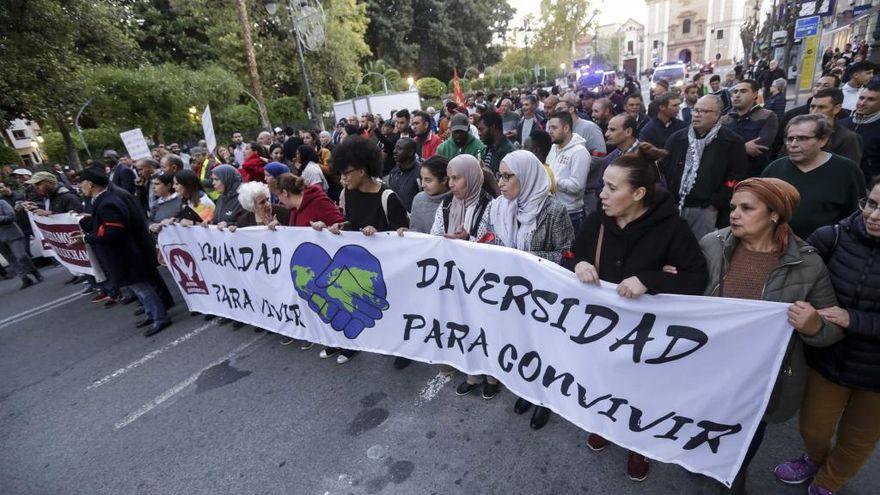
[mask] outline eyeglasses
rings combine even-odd
[[[360,169],[352,169],[345,170],[341,172],[341,174],[344,178]]]
[[[694,114],[698,115],[715,113],[718,111],[716,110],[703,109],[697,108],[696,107],[691,110],[693,115]]]
[[[880,204],[868,198],[862,198],[858,204],[860,210],[869,215],[876,211],[880,208]]]
[[[516,176],[516,174],[510,173],[504,173],[502,172],[498,174],[499,181],[503,181],[507,182],[509,181]]]
[[[813,139],[817,139],[817,136],[787,136],[784,141],[789,144],[809,141]]]

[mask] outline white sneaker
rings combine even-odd
[[[344,364],[348,362],[350,358],[344,355],[345,354],[340,354],[337,358],[336,360],[337,364]]]
[[[281,345],[285,346],[289,345],[294,342],[294,339],[290,337],[284,336],[280,342]]]
[[[328,353],[326,349],[324,349],[320,351],[319,356],[321,359],[325,359],[330,357],[334,354]]]
[[[314,345],[314,343],[306,341],[301,345],[300,349],[304,351],[311,349]]]

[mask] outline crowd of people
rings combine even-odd
[[[880,86],[870,63],[851,59],[840,74],[837,62],[815,80],[812,96],[804,105],[789,109],[773,61],[759,79],[712,75],[704,87],[701,75],[681,88],[655,80],[647,103],[633,79],[622,89],[609,84],[598,93],[560,88],[513,89],[497,93],[474,93],[462,104],[449,100],[439,110],[402,109],[390,115],[342,116],[332,132],[287,128],[261,132],[249,143],[238,132],[211,154],[203,142],[183,152],[178,144],[154,146],[151,158],[133,161],[111,150],[79,172],[14,170],[12,185],[0,182],[0,248],[25,289],[43,279],[25,251],[30,229],[26,214],[83,213],[81,242],[90,244],[108,279],[86,278],[92,301],[109,307],[138,302],[139,326],[152,336],[172,324],[167,311],[175,302],[159,271],[155,236],[166,225],[210,225],[233,232],[244,226],[306,227],[333,232],[416,232],[522,250],[569,268],[582,283],[612,282],[623,299],[665,293],[758,299],[787,303],[793,334],[771,401],[731,491],[743,494],[748,466],[759,448],[767,426],[799,415],[805,455],[776,467],[776,477],[789,484],[810,481],[809,494],[826,495],[841,489],[869,457],[880,435],[880,241]],[[483,399],[493,399],[503,386],[492,376],[466,376],[455,389],[460,397],[479,391]],[[630,451],[626,471],[632,480],[646,479],[650,460]],[[318,356],[346,364],[357,352],[324,347]],[[539,430],[552,416],[546,407],[533,407],[530,425]],[[597,452],[609,442],[593,433],[586,443]],[[519,398],[513,410],[522,415],[534,406]],[[397,357],[394,368],[405,369],[411,361]],[[441,374],[457,372],[444,365]],[[235,330],[245,325],[229,320]]]

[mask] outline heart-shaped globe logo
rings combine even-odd
[[[332,258],[323,248],[313,243],[302,243],[293,253],[290,264],[291,276],[298,294],[319,317],[337,331],[341,331],[348,339],[354,339],[366,328],[372,328],[389,307],[385,282],[379,260],[363,247],[356,245],[347,245],[340,248]]]

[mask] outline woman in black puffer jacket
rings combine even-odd
[[[856,474],[873,451],[880,436],[880,314],[880,196],[880,177],[876,177],[869,188],[867,197],[860,202],[860,210],[837,224],[817,229],[807,240],[825,259],[840,306],[818,310],[823,317],[843,328],[846,337],[836,344],[825,348],[807,347],[807,360],[810,370],[800,416],[800,431],[805,444],[806,453],[798,459],[778,465],[775,471],[778,478],[787,483],[799,483],[814,478],[808,493],[819,495],[835,493]],[[836,431],[836,443],[831,445]]]

